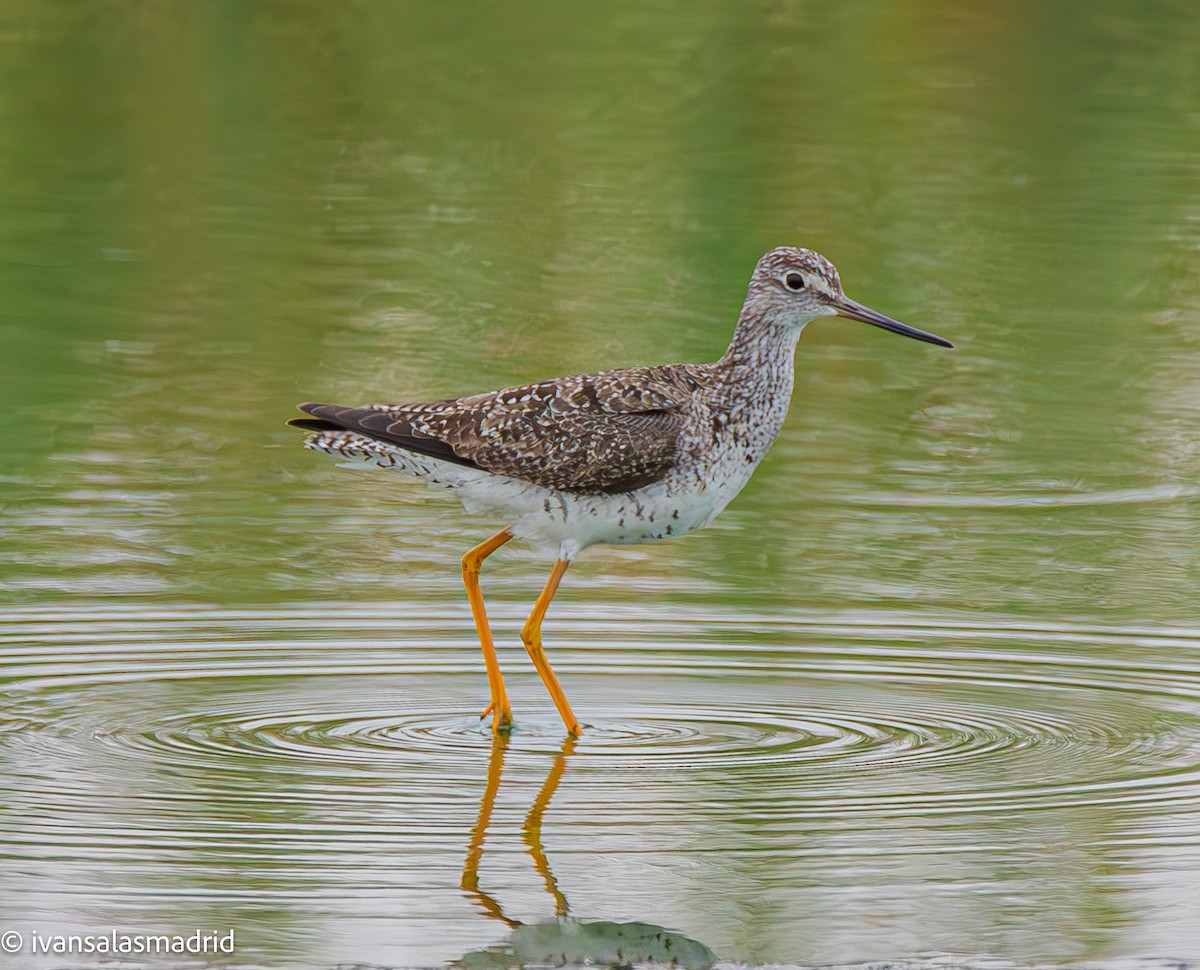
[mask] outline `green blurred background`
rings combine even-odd
[[[970,594],[970,606],[1191,617],[1200,576],[1194,544],[1175,541],[1196,525],[1197,383],[1197,82],[1200,12],[1193,3],[698,3],[694,4],[110,3],[4,3],[0,60],[0,196],[5,495],[3,578],[31,595],[160,593],[199,598],[275,599],[323,584],[339,557],[379,559],[414,536],[383,515],[380,536],[344,537],[331,550],[313,506],[392,506],[380,483],[318,467],[281,426],[297,399],[382,400],[458,394],[570,371],[719,356],[757,256],[775,244],[809,244],[839,263],[850,295],[959,342],[948,355],[839,322],[817,325],[804,337],[794,415],[781,443],[721,531],[652,555],[661,568],[723,570],[730,594],[879,599],[878,571],[906,598]],[[1085,496],[1126,490],[1154,499],[1096,511]],[[919,547],[932,516],[911,503],[935,505],[936,556]],[[458,546],[492,524],[457,525],[442,523]],[[1131,542],[1096,534],[1100,514]],[[775,540],[749,543],[728,524]]]
[[[131,621],[180,609],[237,610],[238,629],[316,604],[395,604],[381,639],[411,649],[428,633],[411,614],[441,604],[468,685],[449,705],[471,707],[483,683],[458,578],[458,556],[497,527],[393,478],[340,471],[283,426],[300,399],[347,403],[451,396],[566,373],[641,363],[716,359],[728,339],[755,259],[777,244],[810,245],[836,262],[851,297],[957,342],[948,352],[843,321],[819,321],[804,333],[790,422],[755,478],[713,529],[662,547],[600,551],[571,571],[551,619],[608,615],[688,617],[707,609],[745,618],[902,613],[955,630],[1072,624],[1101,632],[1086,659],[1125,679],[1145,645],[1118,630],[1172,624],[1182,677],[1193,677],[1200,565],[1200,6],[1190,0],[1072,2],[819,0],[569,3],[2,0],[0,25],[0,598],[24,620],[74,616],[78,631],[44,633],[55,650],[87,639],[89,610],[122,609]],[[1028,897],[1046,921],[1027,933],[1011,912],[978,938],[1000,951],[1055,957],[1110,953],[1200,955],[1176,916],[1147,924],[1106,901],[1112,862],[1082,850],[1096,899]],[[795,881],[745,887],[736,862],[709,881],[716,894],[763,893],[766,916],[713,917],[720,952],[750,959],[798,959],[795,914],[784,902]],[[79,818],[5,843],[16,889],[65,876],[35,861],[66,831],[84,854],[139,815],[131,808],[91,830]],[[526,607],[546,566],[515,549],[488,566],[501,615]],[[1195,717],[1184,691],[1113,731],[1154,738]],[[1121,871],[1155,886],[1194,885],[1200,862],[1189,857]],[[96,691],[61,703],[116,731],[128,713]],[[40,906],[36,913],[107,912],[103,888]],[[698,622],[695,638],[737,656],[744,633]],[[156,824],[167,840],[222,812],[208,805]],[[1092,845],[1066,812],[1039,842]],[[205,696],[162,695],[162,717],[204,713]],[[812,935],[811,960],[877,954]],[[84,881],[139,880],[98,854]],[[18,629],[7,642],[16,669],[43,650]],[[403,938],[465,943],[431,918]],[[1150,748],[1122,753],[1122,770],[1159,770]],[[977,769],[1001,789],[1034,769],[992,770],[985,756]],[[959,888],[1005,892],[1002,864]],[[82,745],[45,770],[59,779],[90,756]],[[936,947],[935,912],[902,945]],[[712,816],[736,826],[745,807],[733,795]],[[458,822],[468,827],[481,778],[472,775]],[[58,811],[25,792],[21,818]],[[350,930],[328,931],[340,954],[354,959]],[[377,952],[447,960],[438,948],[386,950]],[[171,855],[160,875],[169,883],[190,865]],[[256,956],[282,960],[268,931]],[[750,826],[737,848],[753,852],[762,833]],[[446,843],[447,859],[466,843],[462,826]],[[608,687],[583,702],[600,718]],[[974,908],[954,925],[970,939]],[[235,629],[217,616],[214,643]],[[1153,812],[1128,824],[1167,825]],[[28,724],[6,736],[27,744]]]

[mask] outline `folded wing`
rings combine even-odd
[[[673,465],[686,404],[703,379],[698,368],[680,365],[612,371],[551,380],[463,398],[432,402],[350,408],[319,404],[299,405],[311,418],[293,420],[292,424],[312,431],[348,430],[459,465],[475,467],[556,490],[617,493],[639,488],[661,478]]]

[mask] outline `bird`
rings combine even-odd
[[[711,523],[743,488],[781,430],[793,391],[795,350],[804,327],[823,317],[840,316],[942,347],[954,347],[949,340],[902,323],[846,296],[836,266],[812,249],[784,246],[770,250],[756,263],[728,349],[716,362],[629,367],[555,378],[457,398],[351,407],[309,402],[297,405],[307,416],[287,422],[308,433],[304,446],[353,466],[375,466],[451,490],[467,511],[493,515],[504,527],[462,555],[462,576],[486,667],[491,700],[479,717],[491,715],[493,732],[510,732],[514,720],[492,637],[479,580],[483,560],[513,539],[527,540],[554,557],[554,565],[521,630],[522,641],[571,737],[582,731],[543,647],[540,627],[567,567],[593,545],[652,543],[677,538]]]

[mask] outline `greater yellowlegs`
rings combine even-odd
[[[491,513],[509,524],[462,556],[462,573],[487,668],[491,699],[480,718],[492,713],[494,730],[508,729],[513,717],[492,640],[478,579],[482,560],[516,536],[555,551],[555,565],[521,632],[522,639],[570,734],[579,734],[579,725],[542,647],[540,625],[567,567],[585,548],[598,543],[645,543],[675,538],[710,523],[744,486],[780,430],[793,391],[793,354],[804,325],[821,316],[842,316],[944,347],[954,346],[945,339],[898,322],[845,296],[836,267],[809,249],[781,247],[766,253],[755,267],[729,348],[716,363],[638,367],[565,377],[455,399],[357,407],[304,403],[298,408],[311,416],[289,422],[311,433],[305,446],[344,460],[392,469],[454,491],[467,510]]]

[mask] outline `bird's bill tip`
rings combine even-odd
[[[954,344],[950,341],[928,332],[907,325],[846,297],[843,297],[833,305],[837,315],[873,325],[895,333],[943,347],[953,348]]]

